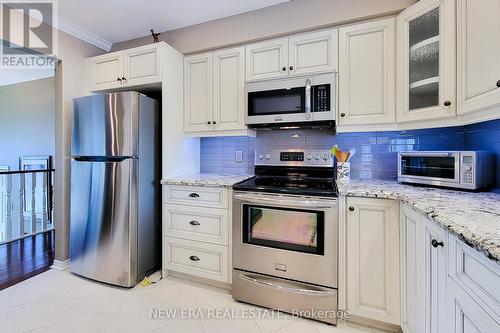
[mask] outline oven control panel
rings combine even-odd
[[[264,165],[287,166],[316,166],[333,167],[333,160],[330,151],[326,150],[309,150],[287,149],[282,150],[256,150],[255,155],[255,165]]]

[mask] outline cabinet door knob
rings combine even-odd
[[[289,68],[290,70],[294,70],[292,69],[295,67],[291,66]]]
[[[126,81],[126,78],[124,77],[121,78],[123,79],[121,80]]]
[[[286,71],[286,67],[284,65],[282,68],[282,71]]]
[[[434,248],[437,248],[439,246],[444,247],[444,243],[442,242],[443,241],[439,242],[435,239],[432,239],[431,244]]]
[[[198,226],[201,224],[197,221],[193,220],[194,221],[190,221],[189,224],[193,226]]]
[[[211,122],[215,125],[216,123],[216,121]]]
[[[500,81],[499,79],[496,83],[496,86],[499,87],[500,87]]]
[[[349,212],[350,210],[351,212],[355,210],[356,209],[352,206],[350,206],[349,208]]]
[[[341,117],[345,117],[346,114],[345,113],[341,113]]]
[[[117,78],[117,81],[120,82],[123,80],[121,78]]]
[[[210,125],[212,123],[209,121],[207,121],[207,124]]]
[[[188,258],[192,261],[200,261],[200,258],[196,256],[191,256]]]
[[[451,102],[449,101],[445,101],[444,104],[444,106],[450,106],[451,104]]]
[[[196,193],[193,193],[189,194],[189,197],[194,198],[198,198],[199,196],[200,195]]]

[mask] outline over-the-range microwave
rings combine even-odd
[[[493,156],[491,153],[483,151],[413,151],[411,152],[400,152],[398,155],[398,181],[407,183],[422,184],[437,186],[471,190],[475,190],[489,187],[493,182],[495,173]]]
[[[246,107],[245,123],[251,128],[268,127],[275,127],[292,128],[297,126],[321,124],[335,126],[336,87],[335,89],[336,76],[334,72],[322,74],[301,76],[246,83],[245,87]]]

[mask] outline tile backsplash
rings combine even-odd
[[[341,149],[355,148],[357,152],[351,161],[351,179],[397,179],[397,153],[401,151],[424,150],[486,150],[493,151],[496,155],[496,165],[500,167],[500,119],[471,125],[442,128],[401,131],[379,132],[341,133],[336,135],[323,131],[296,131],[292,130],[282,131],[259,131],[256,138],[239,137],[205,138],[201,139],[201,172],[214,173],[253,173],[254,155],[255,149],[301,148],[312,149],[328,149],[337,143]],[[496,188],[500,188],[500,169],[496,166]],[[239,149],[243,154],[242,162],[236,162],[236,153]]]

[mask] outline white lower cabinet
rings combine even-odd
[[[400,212],[400,240],[401,278],[401,327],[404,333],[415,333],[420,332],[420,328],[422,324],[420,317],[423,310],[419,301],[420,295],[417,286],[419,280],[418,276],[422,259],[420,252],[419,239],[417,239],[420,216],[419,214],[403,205],[401,205]]]
[[[422,302],[416,302],[423,310],[423,314],[421,318],[424,325],[420,331],[427,333],[438,333],[447,332],[446,299],[447,268],[446,261],[447,235],[446,231],[433,222],[422,216],[416,234],[422,248],[420,253],[423,257],[422,263],[417,267],[417,277],[418,281],[417,290],[419,294],[423,296]]]
[[[346,201],[347,205],[346,231],[347,235],[346,249],[347,291],[347,310],[356,316],[396,325],[400,325],[399,250],[399,202],[394,200],[348,197]]]
[[[401,319],[401,326],[404,333],[436,333],[447,332],[446,299],[447,266],[446,261],[447,234],[445,230],[402,203],[401,208]]]
[[[401,327],[404,333],[500,333],[500,273],[500,266],[449,233],[434,222],[401,203]]]
[[[230,188],[218,188],[172,185],[168,185],[163,187],[163,210],[162,215],[163,237],[163,266],[162,270],[164,277],[172,272],[180,273],[224,283],[230,283],[230,276],[229,272],[231,265],[229,237],[231,222]]]

